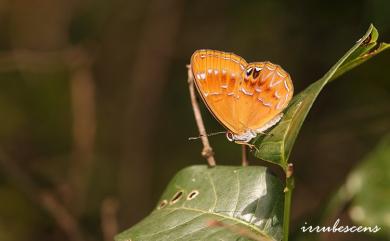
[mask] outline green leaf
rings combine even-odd
[[[387,237],[390,237],[390,193],[389,189],[390,177],[390,132],[382,139],[380,143],[363,161],[349,176],[346,183],[346,188],[353,201],[349,211],[350,216],[353,221],[361,225],[373,227],[377,226],[381,227],[381,231],[377,234],[387,234]]]
[[[283,198],[283,189],[280,180],[272,174],[268,173],[267,168],[258,166],[243,167],[221,166],[210,168],[206,166],[193,166],[181,170],[170,182],[153,212],[139,223],[115,237],[115,241],[173,241],[206,240],[210,241],[217,240],[231,241],[260,240],[281,240],[282,236]]]
[[[381,52],[390,47],[390,45],[385,43],[377,44],[378,34],[375,26],[371,25],[366,33],[322,78],[312,84],[303,91],[294,97],[286,110],[282,119],[279,124],[274,127],[269,133],[269,135],[259,135],[257,139],[253,143],[257,148],[255,156],[261,159],[280,165],[286,171],[288,159],[295,141],[303,122],[317,97],[325,85],[329,82]]]

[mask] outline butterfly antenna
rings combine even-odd
[[[205,136],[206,136],[208,137],[217,135],[222,134],[226,134],[226,131],[220,131],[222,132],[217,132],[211,133],[204,135],[200,135],[196,137],[189,137],[188,140],[196,140],[201,138]]]

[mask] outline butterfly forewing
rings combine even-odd
[[[198,50],[193,55],[191,59],[191,66],[197,88],[205,103],[216,118],[228,129],[236,134],[241,134],[249,130],[258,131],[279,114],[288,104],[293,94],[293,87],[290,76],[280,66],[267,62],[260,62],[248,64],[245,60],[235,54],[211,50]]]
[[[195,83],[203,99],[210,110],[217,119],[219,121],[228,129],[235,133],[239,133],[240,131],[238,123],[236,106],[238,101],[237,94],[237,88],[241,80],[241,74],[247,64],[245,60],[235,54],[211,50],[198,50],[193,55],[191,59],[191,67],[195,79]]]

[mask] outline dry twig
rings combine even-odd
[[[216,165],[216,162],[214,158],[214,154],[209,142],[201,114],[196,98],[194,86],[194,81],[190,66],[187,66],[188,72],[188,79],[189,89],[192,107],[193,108],[195,120],[199,131],[200,137],[201,140],[203,145],[202,156],[207,159],[208,164],[212,167]]]

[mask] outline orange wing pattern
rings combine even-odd
[[[290,76],[280,66],[267,62],[258,62],[249,64],[242,58],[232,53],[223,52],[211,50],[198,50],[193,55],[191,59],[191,66],[197,88],[204,101],[210,110],[214,115],[227,129],[236,134],[241,134],[249,130],[255,131],[260,129],[278,115],[288,104],[293,94],[293,86]]]

